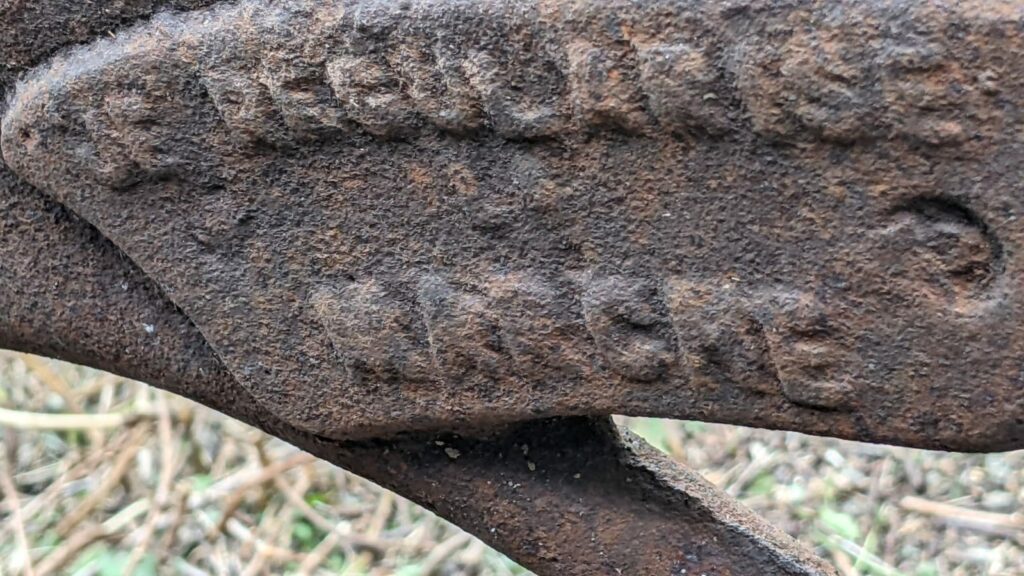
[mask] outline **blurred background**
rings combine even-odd
[[[3,451],[0,457],[0,575],[323,574],[424,576],[459,575],[496,576],[530,574],[471,536],[409,502],[258,431],[181,398],[109,374],[21,354],[0,352],[0,429]],[[830,560],[844,576],[1024,575],[1024,451],[989,455],[965,455],[896,448],[704,423],[626,418],[619,420],[659,448],[695,470]]]

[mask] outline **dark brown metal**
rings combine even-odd
[[[733,521],[723,538],[735,548],[715,551],[697,540],[714,535],[718,527],[687,526],[687,509],[667,519],[663,510],[647,519],[643,508],[621,501],[629,514],[608,523],[613,504],[583,494],[615,493],[615,483],[602,480],[637,473],[644,458],[663,468],[665,462],[620,447],[605,425],[554,421],[523,426],[482,439],[453,439],[466,453],[455,460],[437,445],[439,434],[408,436],[400,440],[354,444],[318,439],[288,426],[261,408],[233,380],[186,317],[115,246],[74,215],[17,180],[3,167],[0,185],[0,346],[32,352],[96,366],[154,383],[260,427],[333,462],[396,489],[454,520],[537,571],[583,574],[629,571],[639,572],[714,563],[723,568],[734,558],[746,564],[768,555],[770,573],[819,573],[824,570],[785,537],[755,521],[753,530],[738,523],[747,518],[726,500],[721,507],[706,497],[698,498],[700,515]],[[71,32],[105,33],[105,28],[86,25],[99,15],[115,23],[138,15],[123,4],[104,6],[37,2],[30,5],[5,6],[4,23],[13,36],[37,39],[36,62],[62,43],[88,39]],[[540,521],[529,499],[544,497],[549,513],[571,513],[581,520],[576,524]],[[16,64],[32,65],[35,61],[19,59],[26,44],[4,44],[6,81],[18,72]],[[535,445],[533,470],[523,479],[523,463],[486,454],[516,453],[529,444]],[[551,493],[551,469],[561,466],[588,471]],[[635,550],[632,535],[657,528],[659,549]],[[545,462],[545,447],[554,444],[561,450],[574,448],[550,465]],[[651,490],[669,501],[682,497],[671,487]],[[630,454],[630,463],[608,462],[615,453]],[[679,542],[698,544],[681,560]],[[502,491],[516,494],[506,502],[489,497]],[[611,528],[632,517],[629,531]],[[671,481],[664,471],[652,475],[662,483]],[[595,450],[606,455],[602,460],[591,460]],[[505,485],[509,477],[520,477],[521,482]],[[69,29],[56,21],[77,23]],[[24,17],[25,9],[39,19]]]
[[[3,158],[50,199],[3,170],[0,185],[0,345],[115,370],[194,398],[412,497],[461,524],[540,573],[825,574],[831,570],[698,479],[617,435],[607,421],[579,416],[622,413],[698,418],[896,444],[966,450],[1024,447],[1019,224],[1024,4],[1017,2],[566,2],[249,1],[198,9],[203,2],[110,4],[108,11],[51,0],[0,5],[0,23],[36,42],[0,44],[4,85],[33,66],[11,97],[2,127]],[[105,32],[148,15],[162,5],[196,10],[154,18],[109,38]],[[53,51],[80,41],[88,44],[44,63]]]
[[[569,418],[515,424],[477,436],[444,434],[427,443],[419,439],[367,443],[390,457],[374,462],[360,453],[358,470],[372,470],[371,477],[388,479],[385,484],[422,502],[437,502],[437,511],[458,523],[490,533],[489,540],[500,548],[518,551],[516,558],[540,574],[776,575],[835,575],[832,569],[694,473],[686,471],[628,432],[619,433],[608,419]],[[420,474],[438,481],[409,480],[409,474]]]
[[[228,5],[162,18],[112,39],[103,39],[34,71],[16,92],[4,121],[4,156],[17,172],[93,223],[143,268],[200,329],[234,375],[263,405],[304,430],[338,439],[548,416],[618,412],[730,422],[918,446],[965,450],[1013,447],[1024,440],[1018,263],[1020,68],[1019,11],[986,9],[975,3],[760,3],[571,3],[313,1]]]

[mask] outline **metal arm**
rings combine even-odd
[[[0,23],[38,42],[0,45],[9,102],[0,131],[6,168],[0,181],[0,346],[52,355],[146,380],[243,419],[430,506],[541,573],[662,573],[703,568],[738,574],[830,572],[709,486],[620,437],[600,415],[618,413],[702,419],[920,447],[980,451],[1024,447],[1020,273],[1021,55],[1024,6],[1016,2],[631,2],[242,2],[161,15],[110,37],[105,32],[156,10],[158,2],[128,3],[121,18],[54,0],[0,10]],[[544,447],[531,470],[512,456],[522,443]],[[651,551],[634,548],[636,530],[662,533]],[[595,477],[572,471],[602,463]],[[457,459],[435,443],[455,442]],[[29,14],[51,15],[49,29]]]

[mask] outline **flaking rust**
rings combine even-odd
[[[125,23],[168,5],[193,11],[162,15],[107,37],[118,20],[49,0],[0,12],[0,21],[24,36],[33,30],[33,13],[54,21],[35,43],[0,43],[8,104],[1,129],[4,161],[49,200],[4,172],[0,187],[0,301],[13,307],[0,324],[0,344],[96,365],[149,380],[234,415],[397,490],[458,522],[540,573],[827,574],[829,569],[714,489],[617,433],[601,415],[620,413],[721,421],[912,446],[995,451],[1024,446],[1020,268],[1024,4],[1016,0],[942,2],[505,2],[247,1],[197,9],[208,2],[133,0],[119,7]],[[82,309],[110,311],[110,321],[99,323]],[[53,327],[31,316],[53,310]],[[529,444],[529,461],[508,459]],[[83,45],[45,61],[60,46]]]

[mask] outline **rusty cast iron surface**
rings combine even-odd
[[[195,323],[235,377],[262,405],[303,430],[338,439],[548,416],[618,412],[730,422],[940,448],[971,449],[1014,446],[1022,441],[1020,368],[1019,212],[1020,42],[1018,13],[967,3],[720,4],[651,2],[629,7],[608,2],[249,2],[165,17],[58,58],[22,81],[3,120],[3,156],[16,172],[89,221],[142,268]]]
[[[1024,446],[1024,343],[1020,245],[1024,3],[1017,1],[702,2],[290,1],[72,3],[0,2],[0,23],[29,41],[0,40],[0,72],[9,99],[0,132],[6,168],[0,176],[0,345],[90,364],[149,381],[245,420],[435,508],[540,573],[623,573],[824,574],[832,570],[700,480],[618,434],[600,414],[625,413],[720,421],[911,446],[964,450],[1000,450]],[[190,9],[143,20],[162,7]],[[536,470],[520,461],[527,444]]]

